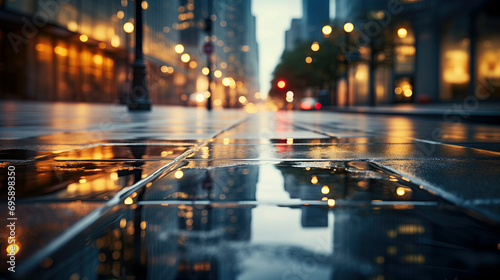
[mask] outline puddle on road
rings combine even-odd
[[[431,201],[438,202],[439,198],[411,183],[408,179],[395,174],[386,172],[366,162],[319,162],[270,164],[265,162],[258,164],[241,164],[213,167],[197,167],[196,163],[192,163],[155,181],[151,186],[147,188],[143,199],[147,201],[192,200],[205,200],[213,202],[229,202],[250,201],[280,203],[296,203],[301,204],[305,201],[323,201],[325,205],[333,200],[339,203],[357,201],[370,203],[375,202],[404,202]]]
[[[333,208],[312,206],[294,207],[234,205],[230,206],[180,204],[176,205],[139,205],[131,209],[122,204],[56,253],[47,257],[33,273],[51,276],[42,279],[67,278],[74,274],[84,278],[197,279],[382,279],[471,279],[490,279],[499,273],[500,255],[497,247],[499,236],[498,230],[471,218],[453,208],[441,207],[416,207],[410,210],[402,210],[395,207],[345,207]],[[314,216],[325,217],[324,221],[313,224],[303,222]]]
[[[137,195],[143,199],[138,203],[117,206],[55,252],[47,256],[22,279],[29,279],[36,275],[40,279],[95,278],[178,279],[418,279],[422,278],[447,279],[491,278],[500,274],[500,229],[471,217],[458,208],[425,191],[405,178],[366,162],[313,162],[291,163],[286,162],[234,163],[219,161],[193,161],[159,178]]]

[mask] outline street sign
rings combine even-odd
[[[208,42],[204,44],[203,47],[203,52],[206,54],[211,54],[213,51],[213,45],[210,43]]]

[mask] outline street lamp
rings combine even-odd
[[[331,26],[329,25],[325,25],[324,27],[323,25],[322,31],[323,35],[327,38],[329,37],[333,30]]]
[[[345,76],[346,86],[346,96],[345,103],[346,107],[349,107],[349,98],[350,93],[349,84],[349,65],[348,52],[346,51],[344,59],[345,66],[345,70],[346,78]],[[345,32],[346,50],[349,43],[349,34],[354,31],[354,24],[350,22],[348,22],[344,24],[343,28]]]
[[[146,66],[144,61],[143,48],[143,26],[142,11],[143,9],[141,1],[135,1],[135,20],[136,24],[135,29],[135,60],[133,64],[133,70],[132,93],[128,101],[128,107],[129,111],[151,111],[151,103],[149,99],[149,95],[146,80]]]

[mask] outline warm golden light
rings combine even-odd
[[[318,183],[318,179],[314,174],[311,179],[311,183],[313,184],[317,184]]]
[[[239,102],[242,104],[246,103],[247,102],[247,98],[244,96],[240,96],[239,98]]]
[[[222,72],[220,70],[216,70],[215,72],[214,70],[214,75],[216,78],[220,78],[222,76]]]
[[[330,207],[334,207],[336,203],[334,199],[328,199],[328,206]]]
[[[308,57],[305,58],[305,62],[309,64],[310,63],[312,63],[312,58],[308,56]]]
[[[131,205],[133,203],[133,199],[131,197],[127,197],[124,201],[124,204],[129,205]]]
[[[398,29],[397,33],[399,38],[403,39],[407,37],[408,33],[406,29],[405,28],[401,28],[399,29]]]
[[[246,52],[250,51],[250,47],[248,45],[244,45],[242,48],[242,51]]]
[[[177,44],[174,48],[175,52],[179,54],[183,53],[184,51],[184,46],[181,44]]]
[[[75,32],[76,32],[78,28],[78,24],[74,21],[69,21],[71,22],[68,22],[67,26],[68,30]]]
[[[184,53],[183,55],[182,53],[181,60],[182,62],[186,63],[190,61],[190,55],[186,53]]]
[[[81,178],[79,181],[80,184],[84,184],[88,181],[84,178]]]
[[[110,178],[113,182],[114,181],[118,180],[119,177],[117,172],[114,172],[110,174]]]
[[[124,17],[124,12],[120,10],[120,11],[117,12],[117,18],[119,19],[123,19]]]
[[[126,22],[123,26],[124,31],[127,33],[132,33],[134,30],[134,25],[130,22]]]
[[[167,72],[167,73],[172,74],[174,72],[174,68],[172,67],[168,67]]]
[[[413,93],[411,89],[408,89],[404,91],[404,96],[407,97],[411,97]]]
[[[205,98],[204,94],[200,93],[196,95],[196,101],[199,103],[203,102],[205,99]]]
[[[317,42],[313,42],[311,46],[311,50],[316,52],[317,51],[320,49],[319,43]]]
[[[141,4],[142,9],[147,10],[148,8],[148,2],[146,1],[142,1]]]
[[[330,191],[329,187],[325,185],[325,186],[322,187],[321,192],[321,193],[326,195],[326,193],[327,195]]]
[[[198,66],[197,62],[193,60],[193,61],[190,62],[189,65],[190,68],[194,69]]]
[[[395,93],[399,95],[400,94],[404,91],[403,90],[401,87],[396,87],[395,89]]]
[[[162,71],[160,72],[167,73],[168,72],[168,68],[170,67],[163,65],[165,66],[161,66],[160,70]]]
[[[88,36],[83,34],[82,33],[79,38],[81,42],[87,42],[88,40]]]
[[[322,32],[325,36],[329,36],[332,32],[333,31],[331,26],[327,25],[326,25],[322,28]]]
[[[404,188],[402,187],[398,187],[396,191],[396,194],[399,196],[404,196],[406,192]]]
[[[11,244],[7,246],[6,250],[8,254],[12,255],[16,255],[19,251],[20,248],[18,244]]]
[[[183,171],[179,170],[174,173],[174,177],[177,179],[181,179],[182,178],[184,174],[183,175]]]
[[[96,64],[101,65],[103,62],[103,58],[102,56],[97,54],[98,55],[94,55],[93,58],[93,62]]]
[[[352,23],[348,22],[349,23],[344,24],[344,31],[348,33],[351,33],[354,29],[354,25]]]
[[[230,86],[231,82],[230,78],[226,77],[224,79],[223,77],[222,84],[225,86]]]
[[[293,138],[288,138],[286,143],[289,145],[293,144],[294,140]]]
[[[208,67],[203,67],[202,70],[202,74],[205,75],[209,75],[210,72]]]
[[[282,89],[286,86],[286,82],[282,80],[280,80],[279,82],[278,80],[277,86]]]
[[[54,49],[54,53],[55,53],[61,56],[68,56],[68,49],[65,48],[60,46],[56,46]]]
[[[101,42],[98,44],[99,48],[104,49],[106,48],[106,43],[102,42]]]
[[[116,48],[120,46],[120,37],[118,35],[114,35],[111,40],[111,45]]]

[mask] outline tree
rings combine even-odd
[[[281,99],[285,98],[284,93],[290,90],[296,92],[303,92],[306,88],[313,87],[323,89],[329,89],[336,79],[338,68],[340,64],[338,60],[338,56],[340,52],[339,46],[334,38],[330,37],[329,39],[322,40],[319,44],[319,50],[315,51],[311,50],[311,46],[313,42],[305,42],[298,44],[296,48],[290,51],[286,51],[282,54],[280,62],[276,67],[273,73],[272,86],[270,92],[270,97]],[[280,90],[277,86],[278,80],[284,80],[287,84],[286,88]],[[306,62],[307,57],[311,58]]]

